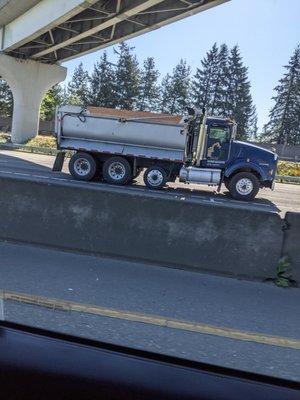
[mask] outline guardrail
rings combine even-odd
[[[155,195],[149,191],[139,193],[122,188],[99,185],[97,188],[83,184],[70,184],[63,181],[48,181],[17,176],[8,177],[3,174],[0,178],[0,238],[59,248],[132,260],[144,261],[151,264],[177,267],[190,270],[244,277],[248,279],[276,279],[276,266],[281,254],[283,236],[281,219],[279,215],[268,210],[255,210],[242,206],[238,208],[230,202],[217,206],[213,203],[201,203]],[[11,199],[19,199],[12,203]]]

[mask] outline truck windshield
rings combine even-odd
[[[209,138],[212,139],[216,140],[220,142],[220,144],[225,143],[230,141],[230,130],[228,126],[211,126],[209,130]]]

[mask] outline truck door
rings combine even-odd
[[[231,134],[230,127],[222,125],[213,124],[208,126],[207,142],[206,151],[206,156],[207,164],[212,163],[225,163],[229,156],[229,151],[231,138]]]

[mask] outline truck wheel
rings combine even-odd
[[[96,174],[97,166],[95,159],[90,154],[81,152],[83,153],[77,153],[72,156],[69,162],[69,170],[71,174],[75,179],[79,180],[88,181],[92,179],[95,175]]]
[[[163,168],[159,167],[150,167],[145,171],[144,176],[144,182],[147,187],[151,189],[160,189],[165,185],[167,180],[167,176],[166,172]]]
[[[115,184],[124,185],[129,182],[132,178],[132,172],[131,167],[129,163],[125,158],[119,157],[112,157],[104,162],[103,167],[103,177],[105,181],[111,184]]]
[[[257,194],[259,190],[259,182],[256,176],[249,172],[240,172],[235,175],[230,179],[228,187],[230,193],[235,199],[248,201],[253,199]]]

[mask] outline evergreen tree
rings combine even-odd
[[[60,104],[64,103],[64,92],[63,88],[59,85],[54,85],[51,89],[47,91],[42,101],[41,105],[40,114],[40,118],[43,120],[47,120],[49,121],[54,119],[56,106],[60,105]]]
[[[172,78],[171,76],[168,72],[167,75],[162,79],[161,86],[161,96],[160,107],[160,111],[165,113],[169,112],[169,107],[171,102],[172,96],[172,88],[173,90],[172,82]]]
[[[108,61],[106,52],[104,52],[100,59],[94,66],[94,70],[91,77],[90,82],[90,86],[89,101],[90,105],[95,106],[107,107],[112,108],[116,107],[117,103],[115,81],[115,75],[114,70],[110,62]]]
[[[226,44],[222,44],[219,50],[216,63],[215,74],[213,78],[213,93],[211,105],[210,110],[211,115],[222,115],[226,114],[226,105],[228,101],[227,97],[228,95],[228,82],[229,78],[228,57],[228,48]]]
[[[248,135],[247,139],[248,139],[252,141],[260,141],[260,138],[258,132],[258,118],[257,113],[256,106],[253,106],[252,109],[252,113],[249,119],[248,128]]]
[[[173,70],[173,74],[166,76],[162,83],[162,94],[161,109],[163,112],[167,112],[171,114],[180,114],[184,112],[185,107],[189,104],[190,78],[190,68],[187,64],[186,61],[181,59],[177,66]]]
[[[136,56],[132,52],[132,48],[127,43],[123,42],[119,46],[118,50],[115,50],[119,57],[117,64],[115,81],[116,85],[117,106],[118,108],[131,110],[137,107],[136,106],[138,101],[140,88],[140,73],[138,63]]]
[[[215,91],[216,77],[218,73],[219,57],[219,51],[218,47],[215,42],[212,49],[207,52],[206,56],[201,62],[201,68],[197,68],[196,73],[192,81],[192,85],[191,92],[193,104],[197,107],[201,109],[205,107],[209,114],[213,114],[211,108],[213,101],[216,101]]]
[[[230,52],[228,60],[228,72],[227,89],[226,102],[224,105],[224,115],[234,118],[238,125],[237,132],[238,138],[243,139],[247,139],[249,135],[250,125],[254,110],[250,89],[251,87],[248,78],[248,69],[243,64],[242,58],[240,54],[238,46],[234,46]]]
[[[13,96],[8,84],[3,80],[0,77],[0,116],[5,117],[11,117],[13,112]]]
[[[158,81],[159,73],[155,66],[155,62],[153,57],[148,57],[144,62],[141,72],[140,87],[140,91],[138,103],[138,109],[148,111],[157,111],[159,104],[159,87],[157,81]]]
[[[269,114],[269,122],[265,125],[263,137],[264,139],[273,140],[280,144],[290,144],[295,145],[300,144],[300,44],[295,50],[289,61],[288,65],[285,66],[286,71],[282,78],[279,80],[279,84],[275,88],[276,95],[272,99],[276,102]]]
[[[68,84],[68,103],[75,105],[82,105],[84,106],[88,104],[89,92],[89,76],[87,71],[83,67],[82,61],[75,69],[71,80]]]
[[[238,124],[238,137],[246,139],[248,134],[253,136],[257,130],[257,118],[256,111],[252,103],[247,68],[243,66],[243,62],[237,45],[229,52],[226,44],[222,44],[219,49],[216,43],[212,47],[201,62],[201,68],[198,68],[194,77],[192,85],[192,98],[195,106],[201,108],[205,107],[209,115],[229,116],[235,119]]]

